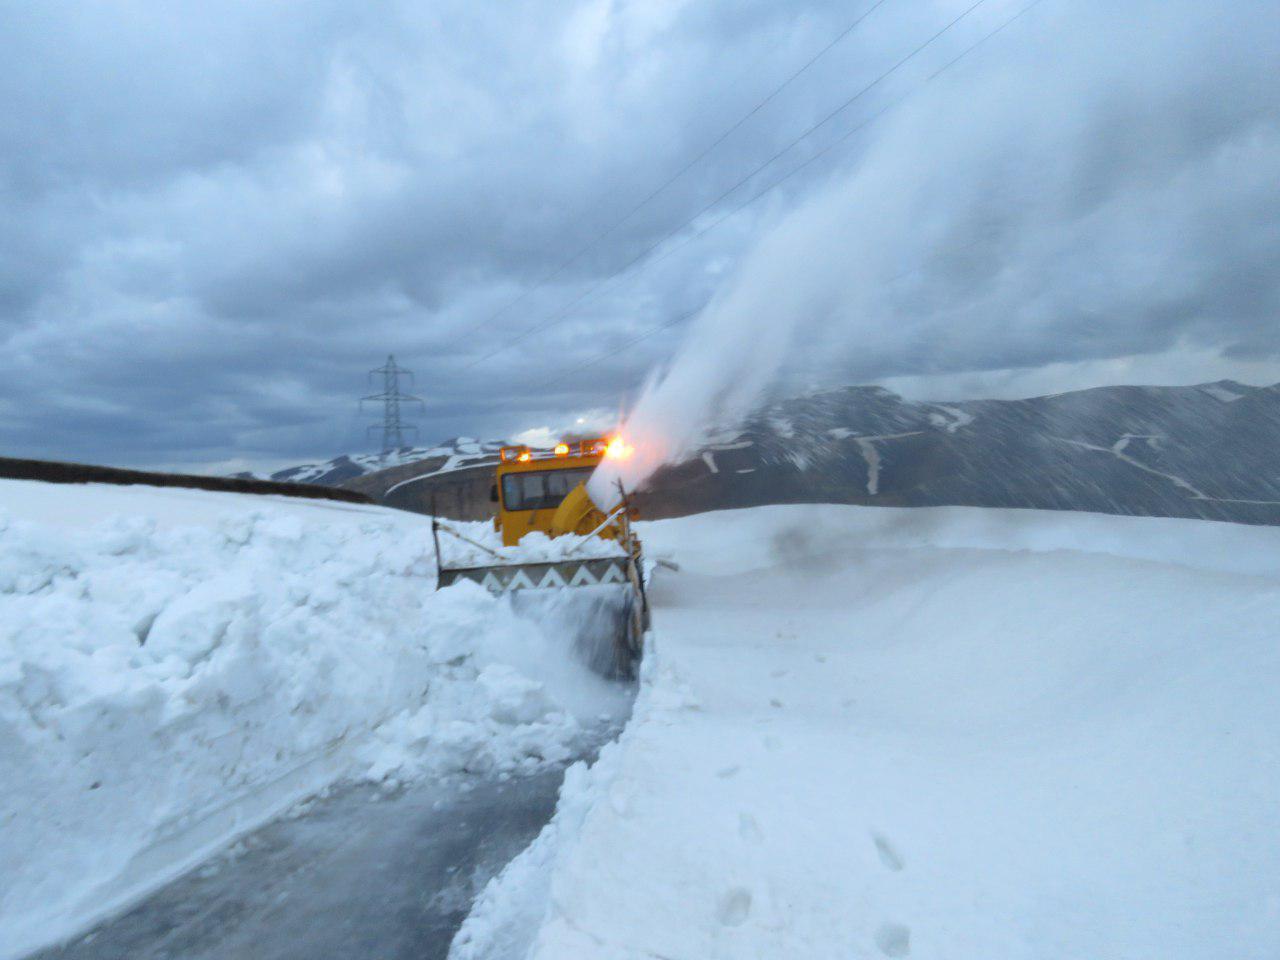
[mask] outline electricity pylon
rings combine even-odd
[[[359,407],[363,413],[365,402],[381,402],[383,406],[382,441],[381,451],[383,455],[405,446],[404,433],[409,432],[416,436],[417,427],[402,420],[402,404],[417,404],[425,411],[425,403],[420,397],[400,392],[400,377],[407,377],[410,383],[414,382],[413,371],[397,366],[393,355],[389,355],[385,366],[369,371],[370,386],[374,385],[374,376],[382,377],[382,392],[361,398]],[[369,434],[379,429],[379,425],[371,424],[368,428]]]

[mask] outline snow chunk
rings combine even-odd
[[[540,531],[533,531],[523,536],[516,546],[504,546],[500,535],[490,523],[476,522],[441,521],[441,554],[445,567],[481,566],[499,563],[512,564],[545,562],[566,559],[585,559],[622,556],[626,553],[615,541],[609,541],[593,536],[564,535],[553,539]],[[462,539],[450,535],[449,531],[455,531],[467,539]]]
[[[487,667],[479,673],[478,681],[489,698],[491,717],[497,722],[511,725],[531,723],[544,718],[555,707],[541,683],[526,678],[508,666],[495,664]]]

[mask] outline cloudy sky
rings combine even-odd
[[[1272,0],[1046,0],[948,66],[1028,4],[1027,0],[601,1],[317,3],[121,2],[96,4],[0,4],[0,430],[0,454],[204,469],[262,468],[369,447],[355,402],[387,353],[416,372],[422,440],[461,434],[499,436],[624,409],[652,369],[692,352],[707,376],[750,379],[750,392],[829,383],[878,381],[919,396],[1013,395],[1123,381],[1280,380],[1280,81],[1280,11]]]

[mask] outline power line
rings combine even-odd
[[[602,239],[627,220],[699,162],[769,103],[827,53],[849,35],[858,26],[888,0],[878,0],[834,39],[757,104],[745,115],[701,152],[639,203],[613,227],[598,239]]]
[[[889,0],[877,0],[871,6],[800,67],[788,76],[768,94],[699,153],[637,203],[625,214],[605,230],[590,240],[553,270],[542,276],[513,299],[501,307],[476,327],[484,327],[523,301],[530,295],[558,276],[634,216],[725,141],[856,29],[865,20]]]
[[[592,285],[547,321],[507,340],[500,346],[463,366],[463,370],[471,369],[529,338],[546,330],[565,319],[573,309],[638,263],[659,247],[677,235],[795,147],[814,132],[823,127],[874,88],[930,46],[988,0],[977,0],[910,52],[777,152],[673,230],[646,248],[612,275]],[[828,146],[789,174],[756,196],[751,202],[774,188],[827,151]],[[878,116],[885,112],[887,106],[873,116]]]
[[[1043,0],[1033,0],[1011,17],[971,45],[950,61],[930,75],[914,90],[885,105],[830,143],[818,150],[805,160],[746,200],[727,211],[709,224],[689,235],[654,259],[646,267],[660,262],[710,231],[772,191],[845,142],[851,137],[917,94],[930,82],[1008,26]]]
[[[535,389],[541,389],[558,384],[575,374],[622,352],[635,344],[674,326],[683,321],[691,318],[701,311],[704,307],[699,307],[669,320],[624,342],[619,346],[596,356],[536,385]]]
[[[854,134],[919,92],[930,82],[957,64],[975,50],[1003,31],[1044,0],[1032,0],[1014,14],[931,74],[912,92],[885,106],[761,191],[728,212],[702,230],[692,235],[660,257],[659,261],[710,230],[754,202],[839,145],[845,142]],[[536,389],[542,389],[562,382],[577,373],[609,358],[696,315],[704,308],[699,307],[660,324],[626,341],[618,347],[602,353],[538,384]],[[922,269],[922,266],[903,271],[884,282],[886,286]],[[980,238],[961,248],[966,249],[978,243]]]

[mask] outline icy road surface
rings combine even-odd
[[[556,815],[536,843],[487,888],[454,942],[452,960],[747,960],[751,958],[914,958],[1275,960],[1280,944],[1280,530],[1206,522],[970,509],[906,510],[794,506],[723,512],[645,525],[646,548],[681,563],[679,575],[660,570],[651,589],[656,633],[632,721],[592,770],[570,769]]]
[[[524,778],[432,785],[416,784],[390,796],[374,786],[347,787],[240,840],[232,850],[161,890],[133,910],[63,947],[40,952],[32,960],[240,960],[311,960],[328,957],[428,960],[445,957],[452,938],[478,890],[534,837],[552,813],[563,772],[552,771]]]

